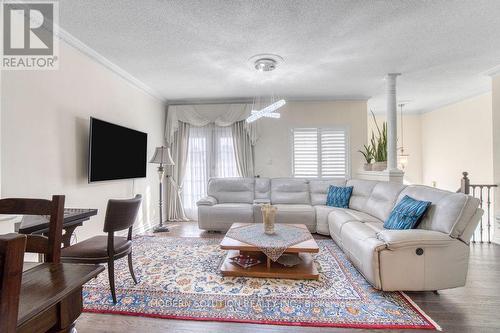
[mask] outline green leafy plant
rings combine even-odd
[[[376,162],[383,162],[387,161],[387,123],[385,122],[382,123],[382,130],[379,126],[373,111],[371,111],[372,117],[377,129],[378,134],[377,138],[372,130],[371,142],[370,140],[371,147],[373,151],[373,157]]]
[[[363,146],[364,150],[360,150],[357,152],[359,152],[363,155],[365,159],[367,164],[370,164],[374,158],[374,153],[373,149],[371,145],[365,145]]]

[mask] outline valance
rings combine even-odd
[[[251,114],[251,104],[202,104],[200,105],[173,105],[168,107],[165,134],[165,139],[169,145],[173,143],[175,133],[179,127],[179,121],[189,124],[192,126],[201,127],[213,123],[217,126],[230,126],[234,123],[245,119]],[[254,145],[257,139],[257,133],[256,122],[245,124],[245,128],[250,138],[252,145]]]

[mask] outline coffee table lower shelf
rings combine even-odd
[[[287,267],[275,262],[267,263],[266,256],[262,253],[259,254],[262,259],[260,264],[248,268],[244,268],[234,263],[229,259],[240,254],[240,251],[234,250],[230,250],[227,255],[220,269],[223,276],[242,277],[272,278],[293,279],[310,279],[317,280],[319,279],[319,275],[312,257],[310,253],[300,253],[298,254],[302,261],[302,262],[295,266],[291,267]]]

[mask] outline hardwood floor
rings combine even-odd
[[[407,293],[411,298],[433,319],[442,327],[444,332],[500,332],[500,246],[493,244],[471,244],[469,273],[466,287],[440,291],[438,295],[430,292]],[[262,332],[291,333],[298,332],[309,333],[342,332],[348,331],[365,332],[383,332],[383,330],[359,330],[339,328],[317,328],[233,323],[169,320],[127,316],[94,314],[84,313],[78,321],[76,326],[79,333],[124,332],[146,332],[150,333],[163,332],[230,332],[249,333]],[[187,223],[172,224],[169,236],[198,237],[213,237],[215,235],[198,230],[196,223],[191,222]],[[418,330],[391,330],[388,332],[418,332]],[[317,238],[325,238],[318,235]]]

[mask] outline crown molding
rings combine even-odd
[[[164,103],[168,100],[161,94],[138,79],[131,74],[114,63],[74,36],[62,28],[60,25],[53,21],[52,23],[55,28],[53,31],[49,31],[61,40],[68,44],[102,65],[122,78],[152,97]],[[19,6],[23,8],[29,8],[28,4],[19,3]],[[46,31],[50,30],[44,28]]]
[[[174,99],[168,100],[168,105],[189,105],[212,104],[248,104],[253,103],[254,99],[251,97],[241,97],[237,98],[225,98],[189,99]],[[299,96],[295,97],[283,97],[288,102],[327,102],[358,101],[365,102],[371,97],[361,96],[322,96],[316,97]]]
[[[419,109],[415,110],[403,111],[403,116],[412,116],[421,115],[422,113],[423,112]],[[380,110],[380,109],[376,111],[374,109],[373,113],[377,116],[385,116],[386,114],[385,110]],[[367,110],[368,115],[372,114],[371,113],[371,110]],[[398,111],[398,118],[399,116],[399,109]]]
[[[191,105],[214,104],[249,104],[253,102],[253,98],[245,98],[240,98],[205,98],[207,99],[201,98],[175,99],[168,99],[168,105]]]
[[[119,76],[137,88],[138,88],[152,97],[164,103],[167,102],[166,98],[161,94],[141,81],[125,70],[108,59],[74,36],[59,26],[56,30],[57,31],[56,35],[60,40],[73,47]]]
[[[496,76],[500,75],[500,65],[498,65],[482,73],[484,75],[492,77],[496,77]]]

